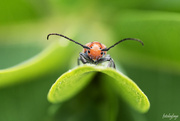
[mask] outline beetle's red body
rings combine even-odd
[[[92,42],[88,43],[85,45],[91,49],[85,49],[84,47],[83,52],[86,53],[87,53],[90,58],[94,60],[97,60],[105,55],[106,55],[106,51],[101,51],[101,50],[106,48],[106,46],[105,45],[100,43],[101,42]]]

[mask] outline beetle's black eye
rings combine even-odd
[[[101,55],[103,55],[103,52],[101,52]]]
[[[88,50],[88,53],[90,53],[90,50]]]

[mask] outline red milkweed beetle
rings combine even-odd
[[[111,55],[106,55],[107,51],[116,45],[124,41],[128,40],[132,40],[140,42],[143,46],[144,45],[142,41],[138,39],[134,38],[126,38],[119,41],[113,45],[108,48],[107,49],[105,45],[98,42],[92,42],[88,43],[85,45],[83,45],[65,36],[61,34],[54,33],[48,34],[47,39],[48,40],[50,35],[55,35],[63,37],[83,47],[83,53],[82,51],[79,55],[78,61],[78,65],[80,64],[79,60],[80,61],[84,64],[89,63],[98,65],[96,64],[104,62],[109,60],[108,67],[112,67],[115,68],[115,64],[113,60],[110,56]]]

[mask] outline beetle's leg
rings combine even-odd
[[[83,64],[89,63],[93,63],[93,60],[89,58],[89,56],[85,53],[80,53],[79,56],[78,61],[78,65],[80,65],[80,61],[79,63],[80,59]]]
[[[107,61],[109,61],[108,66],[108,67],[112,67],[115,68],[115,64],[112,58],[108,55],[106,57],[102,58],[101,58],[95,63],[101,63]]]
[[[116,67],[113,59],[111,58],[109,63],[108,66],[109,67],[117,68]]]
[[[83,64],[88,63],[87,60],[88,57],[87,56],[85,53],[80,53],[79,56],[78,61],[78,65],[80,65],[80,60]]]
[[[80,65],[80,59],[81,61],[80,57],[78,57],[77,62],[78,65]]]

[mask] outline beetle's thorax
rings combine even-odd
[[[95,61],[99,59],[105,55],[107,53],[100,50],[106,48],[106,46],[98,42],[90,42],[92,43],[87,43],[86,46],[87,46],[91,49],[84,49],[84,53],[87,53],[90,58],[91,59]]]

